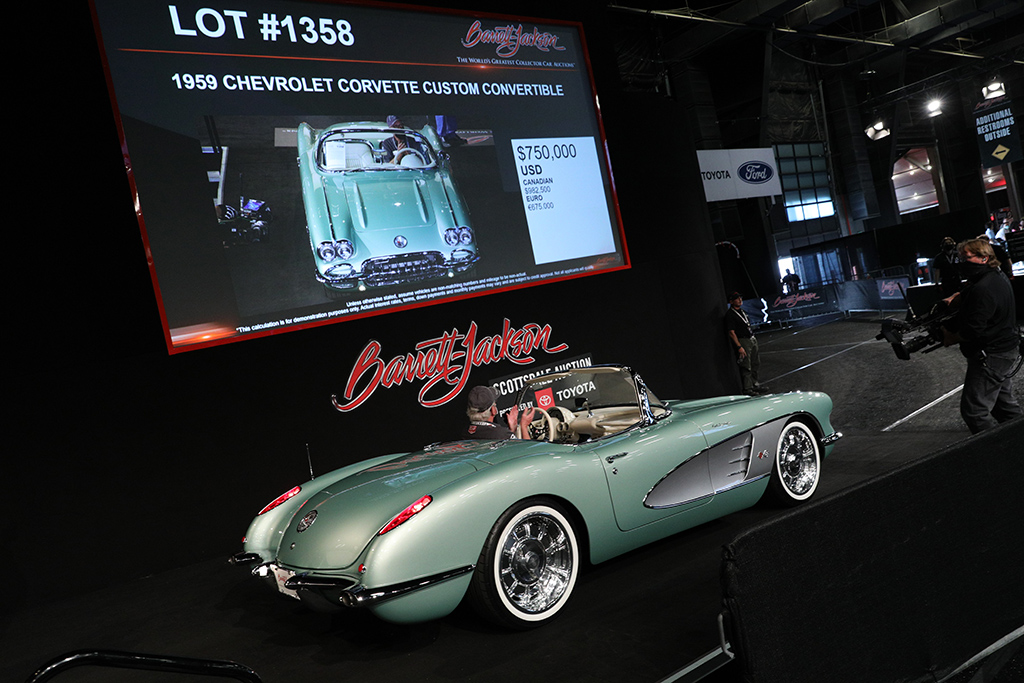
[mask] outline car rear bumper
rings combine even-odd
[[[258,562],[251,571],[254,576],[265,580],[282,593],[297,598],[315,608],[369,607],[460,577],[474,570],[476,565],[466,565],[428,576],[380,587],[372,587],[361,584],[355,579],[344,576],[326,576],[303,572],[296,573],[273,562],[262,562],[259,554],[242,552],[229,557],[229,563],[238,565]]]
[[[843,433],[836,431],[831,434],[824,437],[819,441],[823,447],[831,445],[843,437]]]
[[[388,600],[404,596],[414,591],[421,590],[458,577],[473,571],[476,566],[468,565],[430,576],[377,588],[358,585],[342,590],[340,596],[341,603],[348,607],[369,607]]]

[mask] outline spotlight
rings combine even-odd
[[[984,99],[990,99],[1006,95],[1004,84],[997,78],[995,78],[987,85],[983,86],[982,91]]]
[[[865,129],[865,133],[870,140],[878,140],[890,135],[890,129],[885,126],[885,122],[880,118],[877,122]]]
[[[933,99],[928,102],[927,107],[928,116],[933,117],[938,116],[942,114],[942,102],[938,99]]]

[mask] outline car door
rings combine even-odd
[[[652,425],[636,427],[577,448],[590,451],[599,458],[604,468],[617,524],[621,530],[627,531],[710,503],[714,491],[706,453],[707,443],[700,429],[691,421],[671,416]],[[656,503],[647,502],[648,496],[657,487],[659,491]],[[671,485],[658,485],[667,480]]]

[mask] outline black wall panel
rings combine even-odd
[[[595,362],[622,362],[636,367],[659,397],[697,397],[738,391],[738,380],[721,327],[724,296],[691,141],[681,104],[650,95],[629,95],[620,91],[609,37],[615,17],[582,1],[552,8],[548,2],[490,6],[489,11],[584,21],[633,269],[179,354],[167,355],[87,5],[63,8],[50,18],[48,40],[62,47],[60,67],[29,63],[21,70],[33,95],[17,135],[10,136],[10,160],[18,162],[19,189],[8,202],[31,209],[8,232],[8,345],[4,385],[16,404],[9,414],[4,463],[5,514],[0,519],[0,545],[8,561],[0,600],[13,607],[95,589],[236,551],[251,515],[272,498],[308,476],[307,445],[317,472],[377,454],[407,450],[453,436],[464,422],[464,398],[431,410],[418,404],[419,381],[377,391],[357,410],[344,414],[331,407],[331,394],[341,393],[355,360],[370,338],[380,341],[385,359],[413,351],[416,343],[476,323],[482,335],[499,334],[507,317],[513,326],[551,325],[553,342],[568,344],[561,354],[536,353],[537,364],[588,353]],[[520,368],[506,361],[473,369],[471,384],[510,374]],[[680,121],[655,151],[643,130],[652,120]],[[53,154],[57,132],[74,153]]]

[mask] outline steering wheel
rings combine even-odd
[[[554,442],[556,437],[556,422],[547,412],[540,408],[534,408],[534,419],[529,423],[528,427],[531,439]]]
[[[394,156],[393,163],[402,165],[406,158],[416,163],[416,165],[425,165],[422,155],[417,150],[406,147],[396,151]]]

